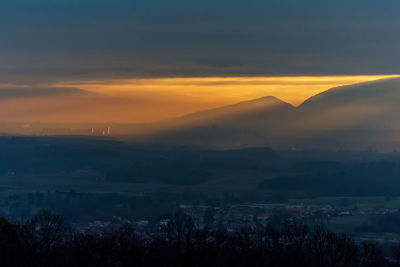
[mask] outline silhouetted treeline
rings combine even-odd
[[[309,267],[318,266],[400,266],[397,260],[400,255],[400,249],[394,245],[390,258],[384,256],[382,249],[377,243],[358,243],[344,235],[334,233],[321,226],[310,229],[305,225],[293,222],[284,224],[278,227],[269,226],[256,229],[244,229],[234,233],[221,230],[214,230],[207,227],[197,228],[192,219],[182,213],[177,213],[163,218],[158,231],[152,234],[136,233],[130,226],[124,225],[112,231],[100,234],[88,233],[81,234],[70,231],[60,216],[54,214],[48,211],[41,211],[32,219],[23,223],[12,223],[4,218],[0,219],[0,266],[7,266],[305,266]]]

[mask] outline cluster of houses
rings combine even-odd
[[[398,212],[398,209],[391,209],[383,207],[377,207],[361,209],[356,206],[349,208],[338,208],[330,205],[314,204],[285,204],[287,203],[277,204],[251,203],[221,207],[215,207],[199,206],[181,205],[180,208],[183,212],[192,217],[199,226],[203,227],[206,225],[217,228],[220,227],[229,231],[234,231],[246,227],[255,227],[258,225],[266,225],[270,223],[294,220],[303,221],[313,221],[328,222],[332,217],[347,216],[353,216],[363,214],[386,215]]]
[[[187,205],[183,204],[179,206],[179,210],[192,218],[197,226],[201,228],[207,226],[217,229],[223,229],[233,232],[241,229],[245,227],[250,227],[265,226],[269,223],[279,223],[285,221],[295,220],[304,222],[313,221],[327,222],[333,217],[348,216],[352,216],[364,214],[385,215],[399,212],[398,209],[391,209],[383,207],[377,207],[361,209],[356,206],[349,208],[340,208],[329,205],[313,204],[288,204],[251,203],[247,204],[241,204],[217,207]],[[168,220],[162,220],[158,221],[158,227],[151,225],[150,221],[145,219],[133,221],[116,216],[114,216],[107,221],[95,221],[82,224],[76,224],[74,228],[79,232],[103,233],[108,230],[123,225],[130,225],[139,232],[143,233],[159,229],[168,224]]]

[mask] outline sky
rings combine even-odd
[[[51,85],[59,90],[78,88],[95,93],[99,93],[113,97],[123,96],[127,98],[147,97],[150,100],[158,96],[164,98],[164,101],[170,102],[175,98],[184,100],[195,103],[196,102],[208,104],[215,106],[228,105],[234,103],[260,98],[266,96],[274,96],[294,106],[298,106],[308,98],[321,92],[335,87],[371,81],[379,79],[388,79],[400,76],[398,75],[343,75],[339,76],[280,76],[276,77],[272,76],[268,77],[189,77],[167,78],[142,78],[109,80],[64,82],[53,84]]]
[[[77,120],[76,116],[67,113],[76,110],[89,113],[79,120],[92,120],[96,117],[94,109],[109,119],[134,122],[154,121],[212,107],[272,94],[296,105],[311,95],[335,86],[384,77],[400,73],[400,37],[398,33],[400,1],[346,0],[309,1],[289,0],[201,0],[35,0],[1,0],[0,5],[0,99],[3,115],[0,120]],[[104,103],[115,112],[104,112]],[[309,77],[306,82],[300,80]]]

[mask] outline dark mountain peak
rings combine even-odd
[[[238,103],[224,107],[221,108],[247,108],[266,109],[285,108],[289,109],[294,108],[292,105],[279,99],[279,98],[272,96],[267,96],[259,98],[256,99],[238,102]]]
[[[234,104],[213,109],[198,112],[186,115],[182,117],[182,119],[189,120],[200,120],[217,119],[215,118],[222,119],[228,117],[242,116],[245,115],[251,116],[252,114],[267,113],[271,111],[278,110],[290,110],[295,108],[293,106],[273,96],[266,96],[257,99],[244,101]]]
[[[237,105],[251,103],[256,103],[273,104],[280,104],[289,105],[289,106],[291,105],[281,100],[274,96],[265,96],[256,99],[244,101],[239,102],[239,103],[233,105]]]
[[[368,82],[336,87],[323,92],[309,98],[300,105],[301,108],[318,105],[326,105],[330,106],[334,105],[349,104],[357,102],[372,101],[378,101],[382,100],[391,102],[395,99],[397,100],[400,96],[400,78],[391,78],[387,79],[384,79]]]

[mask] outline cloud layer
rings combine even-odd
[[[45,86],[43,87],[21,86],[13,86],[7,87],[9,86],[2,87],[0,84],[0,100],[9,99],[31,98],[51,96],[58,96],[78,94],[89,94],[89,92],[82,90],[78,88],[66,87],[49,87]]]
[[[103,77],[154,77],[244,75],[261,75],[384,74],[400,73],[398,48],[400,43],[397,26],[400,22],[397,12],[400,7],[399,1],[376,1],[354,0],[322,1],[318,0],[302,1],[295,0],[245,1],[230,0],[210,1],[151,0],[147,1],[134,0],[130,1],[118,0],[111,1],[99,0],[52,1],[4,0],[0,5],[0,31],[2,38],[0,45],[0,78],[4,80],[29,80],[82,79]]]

